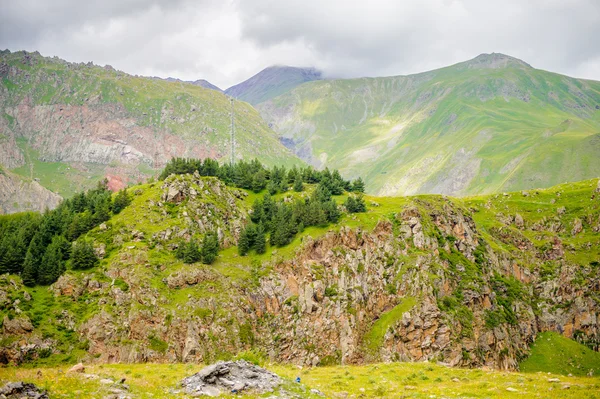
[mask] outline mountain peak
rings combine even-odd
[[[243,82],[229,88],[224,92],[228,95],[250,103],[254,105],[266,101],[290,90],[303,83],[322,79],[322,75],[320,71],[313,67],[297,67],[281,65],[273,65],[264,69],[255,75]]]
[[[466,62],[468,68],[482,69],[480,68],[494,69],[498,69],[512,67],[531,68],[531,66],[525,62],[517,58],[507,55],[500,53],[482,53],[476,57]]]

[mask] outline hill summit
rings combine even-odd
[[[261,71],[247,80],[225,90],[226,94],[244,101],[246,101],[254,105],[263,102],[286,92],[303,83],[322,79],[322,73],[314,68],[303,68],[287,66],[271,66]]]

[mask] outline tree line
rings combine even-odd
[[[345,191],[359,193],[364,193],[365,185],[361,177],[351,182],[342,178],[337,170],[331,171],[327,169],[319,171],[310,166],[299,168],[295,166],[289,169],[282,167],[275,166],[271,168],[266,167],[256,159],[249,162],[243,160],[233,164],[220,164],[215,160],[209,158],[203,159],[173,158],[166,165],[158,179],[163,180],[171,174],[185,174],[198,172],[202,176],[215,176],[225,183],[236,187],[254,191],[258,193],[266,189],[271,195],[287,191],[291,188],[295,191],[303,191],[305,183],[316,184],[323,182],[327,187],[332,195],[341,195]]]
[[[86,269],[94,266],[98,261],[92,244],[80,238],[91,229],[108,220],[111,216],[120,212],[129,204],[130,199],[125,189],[121,190],[114,199],[105,179],[94,189],[79,193],[70,199],[63,200],[57,208],[43,213],[24,213],[0,217],[0,273],[11,273],[20,274],[25,285],[30,286],[52,284],[64,273],[68,266],[74,269]]]

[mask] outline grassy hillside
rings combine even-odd
[[[361,174],[368,182],[367,188],[370,193],[382,195],[437,193],[456,195],[471,195],[551,186],[562,182],[582,180],[600,175],[600,164],[596,161],[600,155],[600,82],[575,79],[533,68],[519,60],[499,54],[484,54],[470,61],[425,73],[407,76],[319,81],[306,83],[289,92],[257,106],[265,119],[294,146],[296,153],[313,164],[338,168],[349,177]]]
[[[589,375],[598,375],[600,368],[600,353],[594,351],[574,341],[552,332],[546,332],[539,335],[532,347],[530,356],[520,364],[520,369],[524,372],[544,372],[568,375],[584,376]]]
[[[116,187],[143,180],[162,167],[171,157],[186,156],[200,158],[208,157],[228,161],[230,152],[231,105],[229,98],[220,92],[189,83],[175,82],[129,75],[108,66],[104,67],[88,64],[76,64],[34,53],[2,51],[0,56],[0,129],[7,138],[6,147],[0,150],[0,162],[11,165],[15,172],[30,180],[38,178],[43,185],[67,197],[80,188],[95,184],[98,177],[108,176]],[[277,136],[249,104],[235,101],[236,157],[248,159],[258,157],[264,164],[297,165],[303,163],[280,143]]]

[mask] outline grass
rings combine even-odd
[[[549,372],[566,375],[585,376],[590,372],[594,375],[600,375],[600,353],[592,350],[581,344],[553,332],[540,333],[531,348],[531,353],[529,357],[520,364],[520,369],[525,372]]]
[[[397,305],[389,311],[382,314],[379,318],[373,325],[370,330],[365,336],[365,342],[368,349],[373,353],[379,349],[383,343],[384,338],[389,328],[401,320],[403,314],[409,311],[416,305],[418,299],[411,297],[406,297]]]
[[[600,377],[558,377],[560,382],[547,381],[558,376],[543,373],[513,373],[494,371],[455,369],[428,363],[391,363],[360,366],[339,366],[308,368],[299,368],[289,365],[265,365],[266,368],[285,378],[284,388],[302,398],[313,398],[318,396],[310,393],[309,389],[319,389],[326,397],[395,398],[402,397],[419,399],[452,398],[519,398],[523,397],[553,399],[600,398]],[[103,364],[86,366],[86,374],[92,374],[118,381],[124,377],[134,398],[183,398],[182,394],[178,393],[178,383],[184,378],[202,369],[203,365],[195,364]],[[52,398],[86,398],[103,397],[109,393],[110,385],[101,384],[98,379],[87,379],[83,374],[65,374],[68,366],[48,368],[0,368],[0,383],[19,380],[32,382],[48,390]],[[300,376],[300,384],[291,381]],[[249,394],[243,397],[253,398],[258,396]]]

